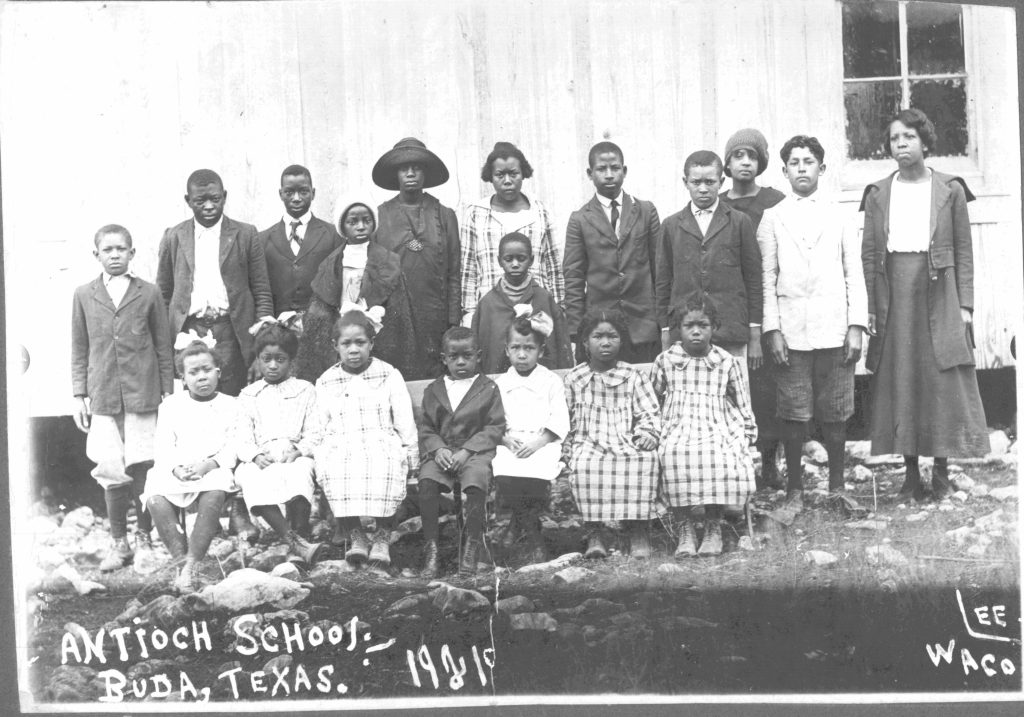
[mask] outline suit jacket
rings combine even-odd
[[[567,226],[563,264],[566,315],[571,334],[575,336],[583,317],[589,309],[616,309],[622,311],[629,320],[630,339],[634,344],[659,340],[659,331],[654,292],[656,255],[661,241],[661,225],[657,211],[652,202],[635,199],[623,192],[621,214],[615,231],[596,196],[571,215]]]
[[[312,296],[311,283],[323,261],[344,242],[332,224],[315,217],[310,218],[298,255],[294,254],[288,237],[289,229],[282,220],[259,233],[258,238],[265,253],[268,275],[273,301],[273,314],[277,315],[288,310],[303,311],[307,309]]]
[[[775,206],[765,210],[756,234],[762,255],[764,308],[763,332],[780,330],[790,348],[803,351],[843,346],[848,328],[853,325],[867,327],[867,299],[856,228],[848,221],[841,221],[842,211],[836,202],[816,193],[807,199],[788,196]]]
[[[257,318],[273,315],[273,302],[262,243],[258,241],[256,227],[222,217],[220,242],[220,272],[228,295],[230,320],[247,366],[254,358],[254,340],[248,331]],[[190,219],[166,230],[159,246],[157,282],[168,310],[171,334],[175,335],[180,331],[189,312],[194,275],[195,253],[194,220]]]
[[[157,410],[163,393],[172,393],[173,371],[171,339],[165,307],[157,287],[136,277],[131,277],[130,284],[119,306],[115,308],[101,277],[77,288],[73,298],[72,331],[72,383],[74,395],[90,397],[92,412],[102,415],[115,415],[122,412],[143,413]]]
[[[463,448],[472,453],[492,457],[505,431],[505,418],[500,391],[494,382],[483,374],[479,374],[456,411],[450,404],[443,377],[436,379],[425,389],[422,404],[423,414],[419,426],[419,438],[421,455],[423,460],[433,457],[437,450],[443,447],[455,449]]]
[[[928,298],[929,323],[933,349],[937,363],[942,370],[961,365],[974,365],[973,342],[960,314],[960,307],[973,311],[973,253],[971,229],[966,204],[975,198],[961,178],[933,170],[929,224],[930,234],[928,257],[930,279]],[[895,173],[866,187],[861,204],[864,215],[862,257],[868,300],[868,310],[876,316],[876,335],[870,339],[865,367],[874,372],[879,363],[889,304],[889,288],[886,266],[891,188]]]
[[[749,325],[762,323],[763,298],[761,257],[751,221],[743,212],[733,209],[720,201],[708,227],[707,235],[703,237],[689,204],[664,221],[661,248],[658,256],[655,289],[659,324],[667,328],[669,308],[703,296],[716,308],[720,324],[711,338],[716,343],[746,343],[749,339]]]

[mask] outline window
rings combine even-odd
[[[845,121],[848,158],[852,160],[880,159],[887,156],[881,140],[882,124],[899,110],[911,107],[924,111],[936,126],[937,142],[932,156],[963,157],[968,154],[970,143],[968,127],[968,78],[965,66],[963,17],[961,5],[928,2],[872,0],[844,0],[842,4]]]

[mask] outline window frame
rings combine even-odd
[[[873,159],[854,159],[846,156],[846,124],[845,89],[848,84],[862,82],[899,81],[901,85],[901,108],[909,107],[910,97],[909,90],[911,81],[938,79],[963,79],[966,99],[967,144],[966,154],[961,156],[927,157],[927,163],[935,169],[960,176],[969,181],[974,180],[973,186],[983,183],[978,147],[978,125],[976,113],[977,67],[973,43],[974,21],[971,5],[959,3],[963,25],[964,69],[962,73],[946,73],[911,75],[909,71],[907,5],[914,0],[882,0],[897,3],[900,50],[900,75],[859,78],[846,78],[844,62],[840,61],[842,76],[840,85],[842,95],[840,99],[844,147],[840,181],[842,190],[858,190],[888,173],[895,171],[891,158]],[[848,0],[839,0],[837,6],[841,27],[843,6]],[[840,40],[840,57],[844,48]]]

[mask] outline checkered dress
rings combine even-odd
[[[643,451],[634,446],[635,437],[646,435],[657,438],[660,428],[657,400],[647,377],[629,364],[619,361],[615,368],[603,373],[594,372],[587,364],[579,365],[565,376],[566,399],[570,410],[570,430],[565,442],[578,507],[585,521],[644,520],[652,517],[659,472],[657,450]]]
[[[562,306],[565,294],[562,270],[562,248],[556,241],[548,212],[538,200],[529,196],[530,210],[524,213],[525,225],[517,227],[505,224],[495,218],[488,197],[468,205],[460,226],[460,235],[462,272],[461,283],[463,312],[472,314],[481,298],[494,287],[504,273],[498,262],[498,249],[501,236],[516,231],[530,238],[536,263],[534,275],[549,293],[556,304]]]
[[[316,383],[316,398],[322,442],[314,451],[317,476],[335,516],[391,516],[406,495],[406,479],[409,468],[418,464],[418,440],[411,399],[401,375],[388,363],[374,358],[363,373],[355,375],[345,372],[338,363],[326,371]]]
[[[739,360],[713,344],[707,357],[692,357],[685,352],[679,342],[656,358],[652,368],[652,383],[662,406],[662,417],[659,453],[663,465],[662,490],[672,508],[696,505],[742,504],[755,489],[754,472],[749,447],[757,435],[746,383],[743,379]]]

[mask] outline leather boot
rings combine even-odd
[[[369,553],[369,561],[384,567],[390,566],[390,531],[379,528],[373,535],[372,544]]]
[[[723,545],[720,519],[716,519],[707,518],[705,521],[705,535],[697,554],[699,557],[710,557],[720,555],[723,549]]]
[[[349,535],[349,547],[345,555],[345,559],[349,562],[355,564],[361,564],[367,560],[369,551],[369,542],[362,528],[362,527],[352,529]]]
[[[230,532],[234,533],[239,540],[247,542],[251,545],[255,545],[259,538],[260,532],[258,528],[251,522],[248,509],[242,497],[236,497],[230,500],[229,515],[229,520]]]
[[[310,522],[311,506],[306,500],[291,500],[286,505],[286,516],[292,530],[304,539],[308,541],[310,537],[311,527]]]
[[[99,566],[99,570],[103,572],[108,572],[117,570],[129,564],[133,561],[134,553],[128,542],[127,538],[123,537],[115,540],[109,551]]]
[[[458,577],[471,577],[476,574],[477,566],[477,556],[478,550],[481,544],[480,540],[476,538],[468,538],[463,549],[462,559],[461,559],[458,572]]]
[[[603,531],[600,527],[592,530],[589,535],[586,549],[584,555],[585,559],[604,559],[608,555],[606,546],[602,536]]]
[[[947,459],[935,458],[933,466],[931,484],[933,497],[936,501],[940,501],[946,498],[954,492],[954,488],[949,479]]]
[[[424,547],[424,566],[421,572],[422,577],[428,579],[436,579],[439,575],[439,552],[438,543],[435,539],[431,541],[426,541]]]
[[[649,559],[651,556],[651,548],[649,540],[647,521],[633,521],[630,527],[630,556],[639,559]]]
[[[694,524],[691,517],[688,515],[683,517],[680,527],[678,542],[674,555],[675,558],[685,558],[696,557],[697,553],[696,534]]]
[[[906,471],[904,481],[898,493],[901,496],[906,497],[908,496],[917,501],[922,501],[925,496],[924,486],[921,480],[920,468],[917,457],[905,457]]]
[[[313,543],[309,542],[299,535],[296,531],[292,530],[286,535],[286,541],[292,554],[300,558],[308,564],[312,564],[322,559],[328,549],[327,545],[320,543]]]

